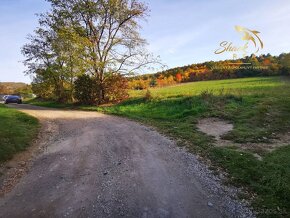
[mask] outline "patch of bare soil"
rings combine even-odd
[[[216,118],[207,118],[199,120],[199,121],[197,125],[198,129],[202,132],[215,137],[215,139],[219,140],[221,136],[233,130],[233,125],[230,123],[224,120]]]

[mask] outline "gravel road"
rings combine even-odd
[[[10,105],[38,118],[45,127],[40,134],[40,143],[44,150],[33,159],[29,170],[11,192],[0,198],[0,217],[11,218],[22,217],[130,217],[175,217],[179,218],[186,217],[254,217],[251,212],[244,204],[232,198],[236,195],[236,189],[222,186],[218,179],[193,155],[180,148],[172,141],[150,128],[126,119],[94,112],[89,112],[62,110],[44,108],[28,105]]]

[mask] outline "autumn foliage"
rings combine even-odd
[[[105,79],[102,85],[103,93],[105,95],[100,98],[98,92],[99,94],[100,85],[96,79],[87,75],[83,75],[79,76],[75,82],[75,88],[74,95],[76,101],[82,104],[98,104],[110,102],[119,102],[129,97],[127,90],[128,90],[127,83],[127,79],[120,74],[115,74],[111,73],[111,74],[106,75]]]
[[[253,55],[242,59],[234,60],[217,61],[217,62],[212,61],[199,64],[194,64],[182,67],[179,67],[171,69],[154,74],[150,74],[133,77],[129,79],[129,89],[141,90],[146,89],[150,87],[162,87],[172,85],[180,83],[209,80],[216,80],[234,78],[238,78],[258,76],[290,75],[290,53],[287,54],[282,54],[278,56],[273,56],[269,54],[263,55],[257,57]],[[245,67],[243,66],[250,66],[251,67]],[[243,64],[247,63],[247,65]]]

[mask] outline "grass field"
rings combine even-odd
[[[37,119],[11,108],[7,108],[4,104],[0,104],[0,162],[2,162],[12,158],[15,153],[25,150],[25,148],[31,144],[32,139],[36,136],[39,124]]]
[[[253,204],[261,217],[284,217],[290,214],[290,144],[271,152],[262,149],[256,150],[241,150],[234,143],[269,143],[278,135],[289,134],[290,126],[290,78],[272,77],[265,78],[252,78],[188,83],[170,87],[150,89],[152,98],[144,98],[146,91],[130,91],[131,98],[120,104],[108,107],[97,107],[81,106],[77,109],[99,111],[114,114],[131,118],[156,127],[163,133],[176,139],[181,146],[186,146],[188,150],[211,161],[212,165],[215,169],[222,168],[229,173],[229,181],[238,186],[246,187],[250,192],[257,195],[254,199]],[[223,136],[223,138],[232,141],[233,146],[223,147],[214,147],[214,138],[198,131],[196,124],[200,118],[215,117],[227,120],[233,123],[234,127],[233,131]],[[33,102],[37,105],[55,107],[70,108],[70,105],[60,105],[50,102]],[[259,161],[253,154],[258,153],[263,159]]]
[[[195,96],[200,94],[206,90],[218,95],[222,93],[237,94],[248,94],[257,93],[260,89],[264,93],[269,89],[279,87],[281,87],[281,82],[283,83],[279,77],[261,77],[259,78],[255,78],[233,79],[224,80],[206,81],[189,83],[179,84],[178,85],[161,88],[155,88],[151,89],[153,96],[158,98],[162,98],[188,96]],[[143,97],[146,91],[142,90],[137,91],[131,91],[130,93],[131,97]]]

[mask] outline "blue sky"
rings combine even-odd
[[[146,0],[152,13],[147,22],[143,24],[142,35],[149,43],[149,50],[156,55],[160,55],[164,63],[171,67],[181,66],[211,60],[218,60],[231,58],[231,54],[225,54],[217,55],[213,53],[219,46],[220,42],[226,40],[238,44],[242,44],[241,37],[234,29],[234,25],[238,25],[260,31],[260,36],[264,42],[265,46],[261,53],[270,53],[275,55],[285,52],[290,52],[290,0],[255,0],[251,1],[239,0]],[[37,18],[35,14],[48,10],[49,6],[44,0],[0,0],[0,27],[1,31],[0,40],[0,81],[19,81],[28,83],[32,80],[23,74],[25,68],[21,62],[23,58],[20,52],[20,48],[26,41],[27,34],[32,33],[37,24]]]

